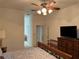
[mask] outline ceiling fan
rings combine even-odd
[[[58,7],[56,7],[56,2],[53,0],[42,0],[42,3],[39,5],[35,3],[32,3],[32,5],[39,7],[41,6],[43,8],[55,10],[60,10],[60,8]]]

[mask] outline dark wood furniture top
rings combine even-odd
[[[51,52],[56,54],[64,58],[65,59],[71,59],[73,57],[71,55],[61,51],[54,47],[52,47],[48,45],[44,44],[40,42],[38,42],[38,47],[42,48],[42,49],[51,51]]]
[[[58,48],[63,51],[67,53],[72,55],[72,59],[79,59],[79,40],[72,38],[60,37],[58,37]]]

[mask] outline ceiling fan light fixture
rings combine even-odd
[[[39,5],[43,7],[36,11],[37,13],[37,14],[41,15],[45,15],[53,13],[55,10],[60,10],[60,8],[56,7],[56,2],[53,0],[44,0],[44,2]],[[32,3],[32,5],[38,6],[40,6],[34,3]],[[46,2],[45,3],[45,1],[46,1]]]
[[[46,8],[42,8],[41,12],[42,11],[43,14],[45,12],[46,14],[47,10]]]
[[[47,15],[46,11],[45,13],[44,11],[43,15]]]
[[[50,14],[54,11],[51,9],[49,9],[48,12]]]
[[[41,10],[39,10],[38,9],[37,14],[41,14]]]

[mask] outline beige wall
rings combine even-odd
[[[48,15],[46,19],[48,19],[46,23],[49,27],[49,39],[52,39],[57,40],[57,37],[61,36],[60,35],[60,26],[65,26],[76,25],[78,28],[78,38],[79,36],[79,4],[75,4],[77,5],[73,5],[69,7],[59,10],[60,11],[56,13],[49,16]]]
[[[5,32],[5,38],[3,40],[3,46],[7,46],[8,51],[11,51],[19,49],[25,47],[23,46],[24,44],[23,40],[24,42],[23,35],[23,16],[24,18],[23,14],[24,15],[23,11],[13,9],[1,8],[0,9],[0,29],[4,30]]]

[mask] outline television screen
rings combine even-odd
[[[61,26],[60,29],[60,36],[73,38],[77,38],[77,26]]]

